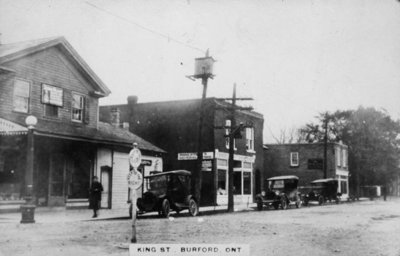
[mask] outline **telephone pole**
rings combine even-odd
[[[324,124],[324,156],[323,167],[324,177],[326,180],[327,176],[327,156],[328,138],[328,124],[329,120],[328,116],[328,112],[325,113]]]
[[[229,107],[227,107],[230,113],[230,125],[225,125],[224,129],[229,129],[229,133],[225,136],[229,139],[229,147],[228,182],[228,207],[227,212],[233,212],[234,210],[233,177],[234,169],[234,139],[242,136],[240,134],[244,127],[250,127],[249,125],[245,125],[241,122],[237,127],[236,122],[236,116],[235,114],[236,110],[253,110],[253,107],[242,107],[236,106],[236,100],[254,100],[251,98],[236,98],[236,84],[234,84],[233,93],[233,98],[223,98],[223,100],[228,100],[233,102]]]

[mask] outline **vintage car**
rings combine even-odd
[[[183,210],[188,209],[191,216],[195,216],[199,213],[198,202],[191,192],[191,172],[184,170],[175,170],[173,171],[163,172],[144,177],[142,189],[142,197],[137,199],[137,208],[139,213],[152,212],[158,212],[160,216],[168,217],[172,210],[178,213]],[[131,216],[131,209],[130,214]]]
[[[337,193],[338,187],[338,181],[334,179],[330,178],[326,179],[321,179],[315,180],[310,183],[311,185],[310,191],[303,196],[303,201],[304,205],[309,205],[307,204],[311,201],[316,201],[321,205],[328,201],[330,202],[334,200],[337,203],[341,202],[340,201],[341,193]]]
[[[283,209],[287,209],[290,204],[294,204],[298,209],[301,205],[301,198],[297,188],[299,178],[296,176],[275,176],[267,179],[266,189],[260,194],[256,195],[257,209],[262,210],[264,205],[268,207],[272,206],[276,209],[280,208]]]

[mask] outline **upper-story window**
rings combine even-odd
[[[347,155],[347,151],[346,149],[342,149],[342,166],[343,168],[347,168],[347,160],[348,162],[347,158],[348,160]]]
[[[249,127],[247,128],[246,129],[246,147],[247,151],[254,151],[254,128]]]
[[[290,155],[290,166],[295,167],[299,166],[299,153],[297,152],[291,152]]]
[[[336,159],[336,163],[338,167],[341,167],[342,165],[342,158],[341,151],[339,147],[336,147],[335,151]]]
[[[73,93],[72,96],[72,120],[74,121],[81,122],[83,121],[84,109],[85,104],[85,100],[84,96],[77,94]]]
[[[46,117],[58,117],[58,108],[63,106],[63,89],[50,85],[46,84],[42,84],[42,102],[44,105],[44,113]]]
[[[229,145],[230,139],[228,135],[230,134],[230,130],[231,130],[229,127],[231,127],[231,120],[226,120],[225,123],[225,127],[227,127],[225,130],[225,136],[226,134],[225,140],[225,144],[227,149],[229,149]],[[233,140],[234,150],[237,150],[236,145],[236,141],[235,139]]]
[[[27,113],[29,112],[30,90],[30,83],[27,81],[22,80],[18,79],[15,79],[13,97],[13,110],[18,112]]]

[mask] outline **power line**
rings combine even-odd
[[[182,41],[169,36],[168,34],[164,34],[155,30],[142,25],[138,23],[121,16],[120,16],[94,4],[89,2],[90,1],[85,1],[86,4],[98,10],[114,17],[115,18],[122,20],[130,24],[138,27],[148,32],[162,37],[168,40],[176,43],[203,53],[205,53],[205,51],[195,46],[186,43]]]

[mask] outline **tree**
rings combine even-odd
[[[351,187],[358,190],[360,185],[380,184],[385,185],[394,175],[399,173],[399,159],[400,153],[399,149],[400,143],[399,137],[400,131],[400,125],[399,121],[394,121],[385,110],[377,110],[374,108],[368,108],[360,107],[356,110],[338,111],[332,114],[319,114],[317,123],[309,123],[300,129],[301,138],[305,141],[310,143],[323,141],[325,132],[327,130],[328,138],[328,142],[334,142],[341,141],[349,146],[349,166],[352,177],[350,181]],[[322,128],[327,121],[327,129]]]

